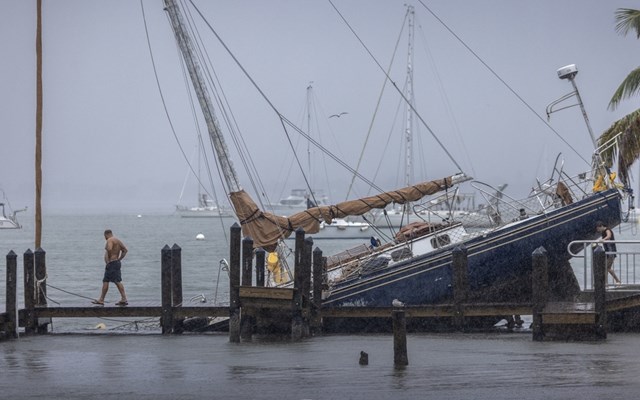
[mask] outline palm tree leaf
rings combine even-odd
[[[607,142],[617,135],[622,132],[622,134],[619,138],[619,144],[617,153],[613,147],[600,154],[603,161],[607,167],[611,167],[615,158],[618,157],[618,172],[621,180],[627,187],[629,184],[629,169],[634,162],[640,157],[640,108],[613,123],[610,128],[603,132],[598,139],[599,146]]]
[[[640,91],[640,66],[630,72],[617,89],[612,97],[608,106],[609,109],[614,110],[621,100],[631,97]]]
[[[640,10],[621,8],[616,10],[615,14],[616,24],[616,31],[623,35],[627,35],[630,31],[635,30],[638,39],[640,39]]]

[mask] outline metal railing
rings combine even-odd
[[[638,274],[636,270],[636,261],[640,261],[640,240],[613,240],[607,242],[616,244],[617,251],[605,253],[608,255],[615,254],[616,258],[613,266],[613,270],[621,281],[623,285],[629,285],[638,284]],[[593,259],[593,250],[597,247],[602,245],[602,241],[597,240],[579,240],[571,242],[567,248],[569,253],[572,257],[571,263],[574,268],[574,272],[578,275],[576,270],[582,269],[582,290],[593,290],[593,271],[592,267]],[[611,278],[607,272],[607,283]]]

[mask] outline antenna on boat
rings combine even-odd
[[[558,77],[561,79],[566,79],[570,81],[574,89],[574,91],[565,95],[548,105],[546,109],[547,119],[549,119],[551,113],[575,106],[580,106],[584,119],[595,149],[597,149],[597,141],[592,129],[578,89],[575,80],[578,70],[575,64],[572,64],[562,67],[557,70]],[[562,107],[556,110],[552,110],[554,106],[574,96],[577,98],[577,104]]]

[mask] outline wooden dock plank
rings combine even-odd
[[[160,317],[162,313],[162,306],[128,306],[122,307],[112,306],[78,307],[48,307],[36,308],[34,311],[36,318],[59,318],[102,317]],[[190,306],[186,307],[174,307],[173,312],[175,317],[186,317],[205,316],[216,317],[229,315],[228,307],[210,306]]]
[[[562,313],[542,314],[542,323],[546,325],[556,324],[561,325],[565,324],[569,325],[582,324],[587,325],[589,324],[594,325],[596,322],[596,318],[597,314],[595,312],[591,313]]]
[[[279,299],[284,300],[293,300],[294,288],[282,288],[266,287],[244,286],[240,286],[239,289],[241,298]]]
[[[322,316],[332,318],[358,318],[387,317],[391,318],[391,314],[393,310],[400,309],[405,311],[407,318],[451,317],[456,316],[456,307],[452,304],[441,304],[437,305],[413,306],[408,306],[400,308],[388,307],[346,307],[326,308],[322,309]],[[532,310],[531,304],[512,303],[496,304],[490,303],[487,304],[478,303],[474,304],[463,304],[462,311],[465,316],[492,316],[515,315],[526,315],[531,314]]]

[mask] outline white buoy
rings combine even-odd
[[[139,214],[138,213],[137,218],[142,218],[142,216],[143,215]]]
[[[196,240],[204,240],[205,238],[205,237],[202,233],[198,233],[196,236]]]

